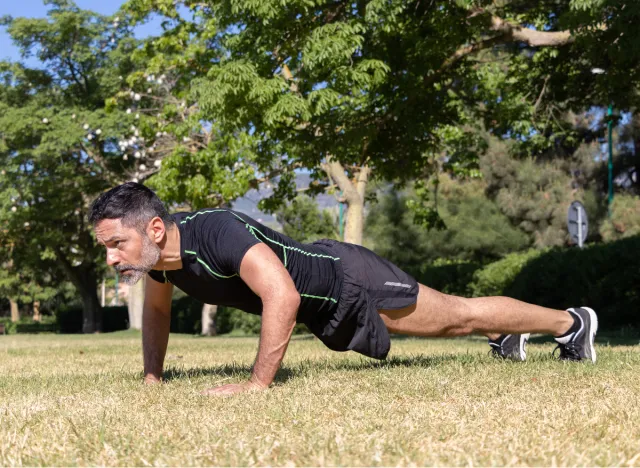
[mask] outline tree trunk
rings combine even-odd
[[[9,299],[10,303],[11,317],[11,321],[14,322],[18,322],[20,318],[18,303],[12,299]]]
[[[342,191],[347,207],[346,219],[344,235],[344,241],[358,245],[362,244],[364,225],[364,214],[365,194],[370,172],[370,168],[366,165],[361,166],[358,171],[355,178],[355,184],[346,176],[344,167],[337,161],[330,159],[322,167],[327,173],[336,183]]]
[[[33,319],[34,321],[39,322],[41,321],[40,308],[40,301],[34,301],[33,304]]]
[[[134,285],[129,286],[128,302],[129,320],[129,329],[141,330],[142,326],[142,320],[146,279],[144,276],[143,278]]]
[[[57,257],[67,276],[81,296],[83,304],[83,324],[82,329],[83,333],[92,333],[102,331],[102,310],[98,296],[97,285],[97,280],[93,264],[75,267],[71,265],[68,259],[59,248],[57,251]]]
[[[217,312],[218,305],[204,304],[202,310],[202,335],[207,336],[216,336],[217,332],[215,324],[215,319]]]
[[[84,285],[82,288],[81,295],[83,303],[83,327],[82,329],[83,333],[91,333],[100,332],[102,329],[102,311],[98,297],[95,281],[92,289],[91,286]]]

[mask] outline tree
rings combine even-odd
[[[573,200],[579,200],[584,203],[589,214],[591,225],[597,226],[605,214],[599,173],[602,168],[595,160],[596,148],[591,144],[585,144],[572,154],[549,156],[519,156],[513,146],[491,137],[489,148],[481,160],[481,167],[488,184],[487,191],[490,198],[494,199],[501,211],[517,226],[531,236],[531,241],[536,247],[557,246],[566,245],[569,241],[566,225],[568,207]],[[593,238],[597,238],[597,229],[591,231]]]
[[[339,189],[348,208],[345,239],[359,243],[361,239],[366,187],[372,177],[401,182],[414,178],[424,179],[438,170],[433,156],[445,155],[446,169],[458,175],[476,172],[480,147],[472,127],[480,116],[497,135],[525,136],[534,148],[550,147],[565,130],[553,121],[557,109],[581,109],[605,97],[604,81],[592,75],[585,65],[605,49],[610,55],[611,74],[631,67],[634,81],[639,69],[635,53],[629,61],[621,53],[619,42],[635,42],[637,34],[627,24],[638,12],[638,7],[592,0],[533,3],[473,1],[360,1],[355,3],[321,0],[311,2],[236,0],[129,0],[125,9],[135,21],[144,21],[149,15],[159,14],[167,18],[165,34],[148,42],[145,50],[160,57],[155,62],[178,71],[184,82],[193,82],[191,91],[180,90],[188,108],[197,108],[198,119],[228,137],[242,136],[247,157],[236,159],[255,163],[261,178],[279,177],[277,190],[261,207],[273,210],[286,198],[294,198],[293,172],[299,165],[310,170],[315,178],[314,191]],[[201,173],[208,164],[181,164],[181,178],[197,177],[200,198],[207,185]],[[220,150],[210,156],[215,163]],[[616,90],[623,90],[619,79]]]
[[[509,222],[508,218],[501,213],[496,204],[485,196],[486,184],[482,179],[460,180],[450,178],[447,174],[440,174],[440,181],[438,185],[431,184],[431,198],[437,200],[437,205],[433,207],[438,213],[444,224],[441,229],[428,229],[415,222],[415,212],[408,209],[407,201],[415,198],[411,190],[401,193],[387,188],[379,193],[379,202],[372,205],[367,217],[366,244],[379,254],[415,274],[421,272],[427,265],[439,260],[473,261],[483,263],[496,260],[511,252],[525,249],[529,244],[527,236]]]
[[[107,114],[104,101],[120,91],[122,79],[134,70],[128,57],[135,46],[130,29],[112,18],[79,9],[69,0],[51,0],[47,18],[3,18],[2,23],[25,57],[34,54],[42,63],[42,68],[29,68],[20,63],[0,62],[0,215],[0,224],[4,231],[0,241],[0,250],[12,244],[15,252],[30,252],[35,255],[22,255],[18,269],[30,268],[35,271],[54,265],[50,270],[58,280],[65,278],[72,282],[82,299],[84,310],[83,332],[99,331],[101,324],[100,304],[97,295],[97,284],[103,252],[93,239],[86,217],[89,204],[100,192],[128,178],[137,163],[125,161],[117,144],[135,120],[135,116],[117,111]]]
[[[309,243],[324,238],[329,238],[338,239],[339,235],[335,217],[327,209],[319,210],[317,202],[313,199],[305,195],[299,195],[290,203],[280,209],[277,215],[277,219],[282,225],[282,232],[293,239],[303,243]]]

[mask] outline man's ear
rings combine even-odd
[[[165,225],[161,218],[156,216],[150,221],[147,228],[147,232],[151,239],[153,241],[157,244],[161,243],[165,236],[166,231],[165,229]]]

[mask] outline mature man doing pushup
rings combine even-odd
[[[211,388],[206,394],[231,394],[254,389],[265,389],[271,384],[284,356],[296,321],[304,323],[326,346],[335,351],[354,351],[376,359],[385,359],[390,349],[390,333],[419,336],[446,337],[480,334],[487,336],[495,356],[522,361],[526,359],[525,345],[530,333],[552,334],[558,342],[560,360],[596,362],[594,339],[598,325],[596,313],[588,307],[569,308],[565,311],[536,306],[505,297],[465,298],[446,295],[421,284],[393,264],[361,246],[330,240],[302,244],[263,225],[242,213],[227,209],[204,209],[191,213],[169,214],[155,193],[143,185],[131,182],[116,187],[103,194],[93,203],[89,217],[98,239],[107,248],[107,263],[117,269],[126,283],[134,284],[148,273],[153,281],[147,281],[142,326],[145,383],[160,382],[169,336],[171,300],[174,285],[204,303],[231,306],[262,317],[258,354],[248,382]]]

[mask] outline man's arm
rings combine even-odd
[[[257,244],[250,248],[243,257],[240,267],[240,277],[261,299],[263,304],[262,321],[258,354],[255,362],[250,380],[244,384],[236,384],[226,385],[208,390],[205,394],[231,394],[253,388],[260,389],[266,388],[272,383],[285,354],[296,320],[297,313],[301,298],[290,275],[280,260],[270,248],[264,244]]]
[[[161,381],[164,360],[167,348],[170,327],[171,309],[171,302],[173,287],[172,283],[160,283],[147,277],[145,292],[145,299],[143,309],[142,331],[143,339],[144,377],[145,383],[155,383]]]

